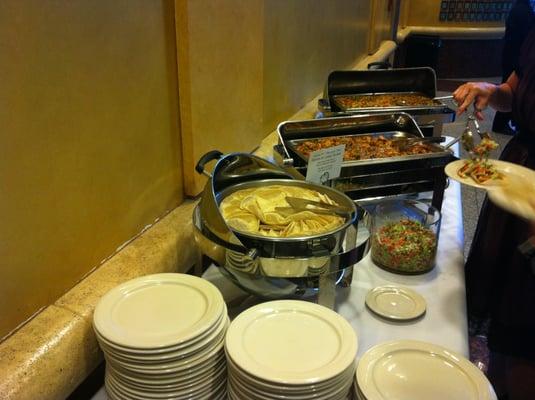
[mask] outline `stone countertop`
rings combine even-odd
[[[191,216],[196,202],[188,200],[168,214],[91,273],[62,297],[39,313],[18,331],[0,344],[0,398],[5,399],[29,400],[62,399],[66,397],[87,377],[102,360],[102,356],[92,328],[93,311],[100,298],[108,291],[119,284],[134,278],[148,274],[164,272],[180,272],[196,263],[198,255],[195,246],[191,246],[192,229]]]

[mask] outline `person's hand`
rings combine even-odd
[[[482,111],[487,107],[491,96],[496,92],[497,86],[493,84],[484,82],[470,82],[462,85],[453,92],[453,97],[459,106],[457,110],[457,115],[461,115],[473,102],[475,111],[475,115],[479,120],[483,119]]]

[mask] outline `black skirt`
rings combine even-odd
[[[535,275],[532,270],[530,260],[526,259],[517,247],[532,235],[529,223],[496,206],[485,199],[479,218],[471,249],[465,266],[468,314],[470,319],[483,320],[490,317],[488,340],[490,349],[503,354],[535,360]],[[535,145],[533,136],[519,134],[511,139],[503,151],[500,159],[530,168],[535,170]]]

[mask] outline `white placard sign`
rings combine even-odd
[[[306,180],[314,183],[325,184],[328,180],[336,178],[340,176],[342,162],[345,149],[345,144],[316,151],[310,153],[308,162]]]

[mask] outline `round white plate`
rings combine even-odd
[[[490,400],[495,399],[492,387],[482,372],[465,358],[440,346],[423,342],[406,340],[383,343],[374,347],[365,353],[358,364],[356,376],[359,388],[366,399],[380,400],[399,399],[422,400]]]
[[[351,325],[342,317],[333,311],[319,305],[307,302],[294,300],[283,300],[264,303],[250,308],[238,316],[231,324],[227,332],[225,345],[227,353],[237,366],[248,373],[264,380],[286,384],[310,384],[327,380],[344,372],[355,359],[357,350],[357,337]]]
[[[426,301],[420,294],[408,288],[388,285],[374,288],[367,293],[365,300],[366,305],[371,311],[380,316],[388,319],[397,320],[411,320],[419,317],[425,313],[426,309]]]
[[[503,185],[501,185],[492,190],[489,190],[488,195],[490,200],[500,207],[516,215],[529,220],[535,221],[535,171],[525,167],[512,164],[509,167],[510,171]]]
[[[473,179],[469,177],[465,178],[461,178],[458,174],[459,169],[464,165],[465,161],[464,159],[460,159],[452,162],[446,165],[445,170],[446,175],[452,179],[457,181],[463,184],[474,187],[484,189],[491,189],[500,185],[502,185],[507,176],[511,171],[511,166],[518,167],[517,165],[503,161],[499,160],[491,159],[488,160],[498,171],[504,175],[504,179],[494,180],[490,180],[482,184],[476,183]]]
[[[209,376],[204,380],[195,384],[178,389],[163,392],[161,391],[156,391],[150,388],[141,388],[133,386],[120,380],[112,373],[108,374],[107,378],[113,382],[114,386],[123,392],[134,396],[156,398],[172,398],[192,396],[196,394],[201,395],[215,386],[218,386],[224,379],[226,382],[226,370],[223,368],[216,373]]]
[[[228,317],[225,317],[218,326],[209,336],[202,341],[195,343],[195,345],[184,349],[180,352],[168,353],[166,358],[146,358],[138,356],[127,355],[109,346],[103,342],[99,342],[101,347],[107,356],[122,363],[149,368],[161,368],[164,364],[169,365],[169,369],[174,364],[182,364],[188,360],[193,359],[204,352],[208,351],[223,340],[227,329],[230,323]]]
[[[222,337],[220,342],[209,348],[195,355],[194,357],[186,359],[181,362],[177,362],[171,365],[165,365],[153,367],[151,366],[147,367],[123,362],[105,355],[107,361],[114,365],[115,368],[123,369],[127,373],[133,372],[143,376],[155,375],[159,376],[164,374],[164,376],[190,370],[197,366],[205,363],[219,356],[219,353],[223,353],[224,338]]]
[[[222,313],[224,302],[221,294],[214,285],[203,279],[190,275],[169,273],[146,276],[129,281],[111,290],[100,301],[95,310],[94,317],[94,326],[98,333],[109,341],[125,347],[140,349],[162,348],[179,344],[196,337],[212,327]]]
[[[179,355],[181,356],[189,351],[198,347],[202,347],[213,336],[215,331],[219,331],[224,324],[228,321],[227,309],[225,304],[222,312],[216,322],[206,331],[192,339],[181,343],[175,346],[169,346],[164,348],[152,349],[134,349],[127,347],[120,346],[104,337],[95,328],[95,333],[99,342],[103,350],[108,350],[117,354],[121,354],[122,357],[134,359],[151,360],[156,361],[173,358]]]
[[[211,379],[208,379],[217,375],[221,372],[226,371],[226,363],[222,362],[215,368],[209,368],[201,374],[192,378],[187,377],[181,381],[173,385],[167,385],[155,384],[154,381],[147,381],[147,383],[142,383],[128,379],[121,375],[116,373],[114,369],[109,367],[105,370],[107,374],[114,376],[115,379],[132,388],[136,388],[138,390],[142,390],[152,392],[170,392],[180,390],[189,387],[193,387],[198,384],[203,384]]]
[[[303,385],[286,385],[266,382],[259,380],[247,375],[232,363],[231,359],[227,357],[228,376],[238,382],[258,392],[268,394],[284,394],[289,397],[298,396],[310,397],[310,392],[319,395],[331,393],[341,386],[353,381],[355,370],[355,366],[353,365],[340,375],[332,379],[317,384]]]
[[[192,381],[205,377],[221,365],[226,363],[225,356],[223,352],[217,355],[212,359],[192,368],[174,373],[170,375],[148,375],[122,370],[114,365],[109,363],[106,364],[106,367],[122,380],[148,386],[156,386],[161,387],[170,386],[170,387],[178,385],[186,381]]]

